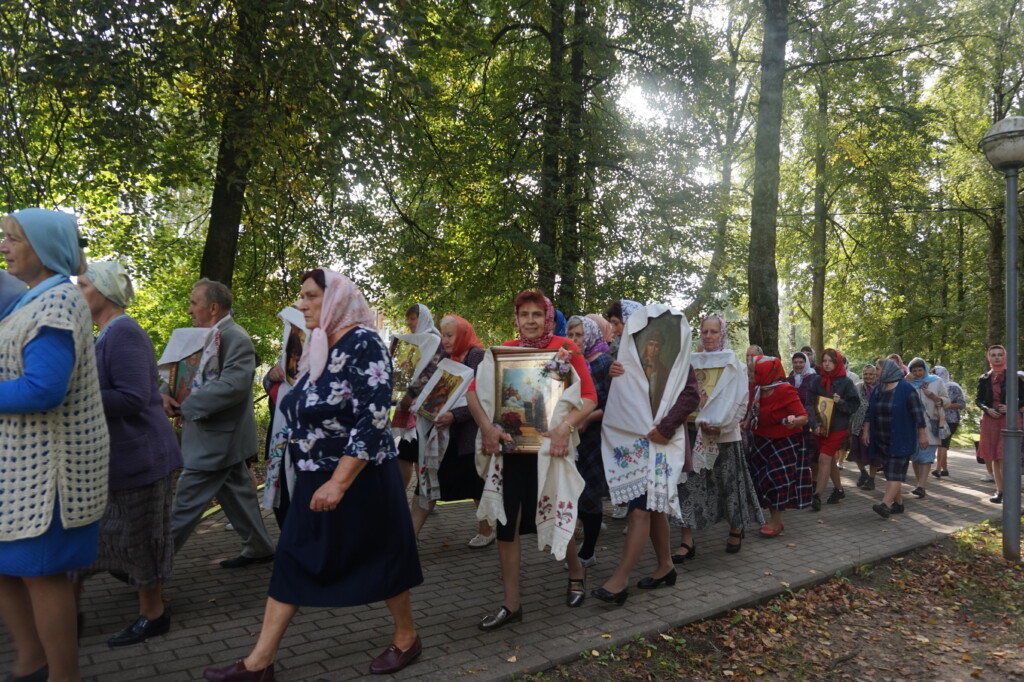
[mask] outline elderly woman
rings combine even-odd
[[[175,432],[164,413],[157,378],[155,352],[149,336],[125,311],[135,297],[129,277],[119,262],[92,263],[86,275],[78,276],[78,285],[88,305],[94,323],[100,330],[95,347],[102,399],[111,441],[110,472],[110,494],[101,523],[98,557],[94,563],[71,574],[79,591],[85,578],[106,571],[121,573],[138,592],[140,614],[132,624],[108,640],[110,647],[136,644],[169,631],[170,618],[164,607],[161,588],[172,576],[174,545],[169,522],[174,493],[172,472],[183,464]]]
[[[966,398],[962,387],[956,382],[952,381],[948,369],[942,366],[935,366],[933,370],[934,374],[942,379],[945,384],[950,401],[949,405],[945,409],[945,420],[949,430],[949,435],[941,439],[937,452],[936,463],[936,468],[932,471],[932,475],[937,478],[948,476],[948,451],[953,437],[957,431],[960,419],[960,413],[966,406]]]
[[[482,630],[493,630],[522,619],[520,593],[521,535],[537,533],[536,514],[538,499],[538,454],[516,454],[504,457],[503,483],[501,502],[507,521],[496,526],[503,588],[503,602],[496,612],[483,618],[478,627]],[[548,429],[545,435],[550,441],[549,455],[554,458],[575,456],[569,435],[580,428],[596,404],[597,394],[585,362],[576,345],[568,339],[554,335],[555,313],[553,305],[539,290],[525,290],[517,295],[514,306],[518,338],[506,341],[505,346],[551,350],[567,347],[571,353],[571,362],[580,380],[582,407],[573,407],[561,422]],[[489,456],[498,455],[502,437],[509,438],[498,430],[477,396],[475,382],[470,387],[467,399],[472,413],[480,430],[483,454]],[[570,573],[566,601],[569,607],[580,607],[585,595],[585,569],[580,563],[574,542],[569,542],[565,553]]]
[[[747,524],[756,523],[759,527],[765,523],[747,464],[739,425],[748,410],[748,391],[745,367],[728,347],[728,328],[724,317],[711,313],[700,322],[700,353],[726,353],[731,359],[727,366],[741,371],[724,371],[722,377],[729,377],[734,387],[724,385],[716,390],[731,399],[721,401],[731,408],[698,415],[697,424],[700,431],[700,450],[717,452],[713,467],[689,474],[685,482],[679,486],[680,506],[682,511],[680,551],[672,557],[675,564],[694,557],[696,552],[692,530],[702,530],[725,520],[730,526],[725,548],[726,553],[739,553]]]
[[[935,459],[936,451],[941,442],[940,428],[945,422],[945,409],[950,403],[947,389],[942,379],[930,372],[927,362],[918,357],[913,359],[909,365],[909,373],[906,379],[918,392],[925,409],[925,416],[927,427],[928,446],[921,449],[911,457],[916,478],[917,486],[911,493],[923,499],[926,495],[926,486],[931,466]]]
[[[476,472],[474,457],[476,446],[477,427],[468,408],[461,405],[439,415],[435,424],[436,429],[449,429],[449,441],[437,472],[441,501],[457,501],[471,499],[478,505],[483,489],[483,481]],[[446,315],[440,322],[441,346],[445,357],[465,365],[475,371],[485,356],[484,345],[477,336],[473,327],[468,321],[458,315]],[[436,500],[430,500],[423,504],[421,499],[412,505],[413,528],[418,535],[436,504]],[[495,535],[486,520],[479,520],[476,536],[468,542],[471,548],[480,548],[488,545],[494,541]]]
[[[884,462],[886,485],[882,502],[871,507],[880,517],[887,518],[893,513],[904,513],[904,507],[901,490],[905,481],[911,458],[917,451],[928,448],[923,405],[918,393],[909,383],[903,380],[905,373],[895,360],[888,358],[884,361],[878,388],[872,394],[861,436],[863,445],[878,453]]]
[[[29,287],[3,311],[0,328],[0,479],[4,484],[0,489],[0,613],[13,644],[16,658],[9,678],[19,682],[38,680],[79,681],[74,589],[66,574],[96,560],[99,524],[107,499],[109,443],[93,349],[92,326],[84,299],[68,277],[85,271],[75,219],[61,212],[28,208],[0,220],[4,235],[0,248],[10,272]]]
[[[579,515],[583,528],[583,541],[578,552],[581,563],[586,567],[596,564],[595,548],[601,530],[604,498],[608,494],[601,452],[601,423],[610,385],[609,371],[613,361],[608,354],[609,346],[592,316],[572,316],[568,322],[568,337],[583,351],[597,394],[597,407],[588,416],[580,428],[580,440],[576,465],[585,482],[585,488],[579,500]]]
[[[817,453],[816,487],[812,499],[812,508],[819,512],[821,507],[821,497],[830,478],[833,484],[833,490],[827,500],[827,504],[838,504],[845,496],[838,467],[837,453],[844,443],[848,434],[851,418],[860,406],[860,399],[855,385],[847,376],[846,364],[842,355],[836,349],[828,348],[822,352],[819,375],[811,378],[808,393],[809,414],[816,414],[816,403],[820,397],[832,401],[832,417],[827,432],[825,424],[815,424],[814,436]]]
[[[414,626],[409,590],[422,582],[420,563],[389,424],[392,383],[388,353],[373,327],[374,317],[363,296],[349,279],[324,267],[304,273],[298,305],[312,334],[299,365],[300,374],[293,389],[280,402],[288,427],[288,446],[297,470],[291,502],[277,548],[262,629],[255,646],[246,658],[226,667],[206,669],[203,676],[215,682],[272,681],[274,661],[286,628],[300,606],[345,607],[385,601],[396,625],[390,646],[371,662],[370,673],[382,674],[400,671],[421,653],[421,642]]]
[[[975,403],[982,411],[978,456],[990,464],[996,487],[996,494],[989,500],[997,505],[1003,502],[1003,442],[1001,433],[1006,427],[1006,414],[1008,408],[1006,404],[1006,349],[1000,345],[994,345],[987,350],[987,357],[990,369],[978,379]],[[1024,382],[1018,376],[1018,409],[1024,406]]]
[[[409,414],[408,410],[432,375],[443,356],[443,349],[439,347],[430,362],[419,375],[415,378],[398,405],[394,417],[395,423],[403,428],[409,425],[415,425],[415,416]],[[410,306],[405,312],[406,324],[410,334],[431,334],[440,337],[441,333],[435,326],[431,312],[425,305],[417,303]],[[398,459],[404,485],[407,489],[418,465],[419,455],[419,446],[416,440],[402,438],[398,444]],[[393,339],[390,351],[393,356],[398,339]],[[485,546],[486,543],[470,546]]]
[[[769,510],[770,518],[759,532],[763,537],[774,537],[783,532],[782,511],[793,508],[800,509],[809,506],[811,494],[811,481],[810,472],[801,454],[802,448],[800,430],[808,422],[808,416],[795,388],[786,381],[786,375],[779,358],[761,355],[753,359],[754,382],[757,387],[753,401],[752,447],[749,459],[752,476],[762,507]]]
[[[851,416],[849,431],[851,437],[850,442],[849,459],[858,465],[860,473],[856,486],[866,491],[875,490],[875,478],[882,465],[881,457],[876,453],[873,457],[869,448],[864,446],[861,440],[861,436],[869,403],[872,395],[878,386],[879,372],[875,364],[867,364],[862,370],[862,382],[857,385],[858,395],[860,399],[860,404],[857,411]]]

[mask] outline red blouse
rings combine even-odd
[[[787,383],[775,387],[770,395],[761,397],[758,415],[758,422],[754,430],[755,434],[765,438],[785,438],[801,433],[799,428],[791,428],[782,424],[782,420],[791,415],[798,417],[807,415],[796,388]]]

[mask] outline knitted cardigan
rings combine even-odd
[[[108,481],[109,438],[103,409],[94,353],[91,320],[87,304],[76,287],[67,281],[50,289],[0,322],[0,381],[14,380],[23,375],[23,350],[43,327],[71,331],[74,343],[75,359],[65,399],[59,406],[46,412],[27,414],[0,414],[0,542],[40,536],[50,525],[56,500],[59,493],[62,527],[69,528],[84,526],[101,519],[106,505]]]

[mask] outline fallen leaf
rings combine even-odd
[[[517,661],[517,657],[514,655],[507,659],[506,658],[507,662],[511,662],[513,663]]]
[[[610,639],[612,636],[609,634],[602,634],[601,637],[603,638]]]

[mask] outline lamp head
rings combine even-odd
[[[1015,116],[1006,118],[991,126],[984,136],[981,142],[981,148],[990,163],[997,169],[1002,171],[1024,167],[1024,116]]]

